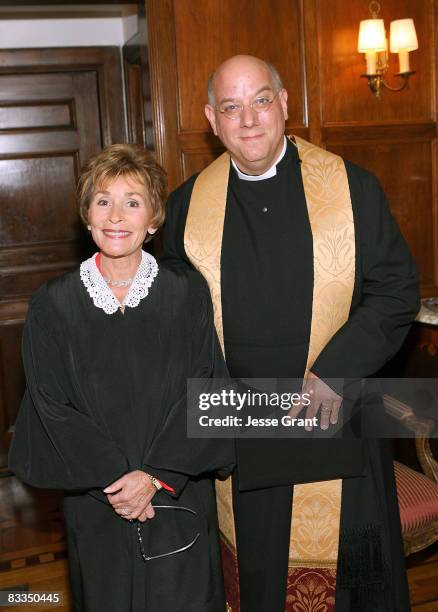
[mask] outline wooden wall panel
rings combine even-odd
[[[78,220],[75,189],[76,173],[76,159],[74,155],[7,160],[0,160],[0,174],[2,178],[0,189],[0,198],[2,205],[2,221],[0,225],[0,242],[2,246],[35,243],[57,240],[71,240],[77,237]],[[59,193],[62,193],[62,205],[60,205]],[[40,187],[36,192],[35,187],[37,183]]]
[[[8,106],[6,105],[0,109],[0,129],[14,129],[50,127],[73,127],[73,118],[71,105],[67,104],[52,104],[42,104],[38,106],[19,104]]]
[[[188,0],[176,0],[174,4],[175,24],[175,42],[178,75],[189,76],[196,65],[196,79],[182,78],[179,82],[179,126],[181,131],[202,130],[208,129],[208,123],[204,116],[204,106],[207,98],[206,87],[209,76],[214,68],[230,56],[241,53],[262,56],[275,65],[283,76],[285,86],[289,92],[290,125],[305,125],[302,39],[301,32],[302,23],[301,4],[300,0],[266,0],[262,2],[251,0],[239,0],[238,4],[233,0],[204,0],[201,11],[199,3]]]
[[[405,238],[410,245],[421,274],[421,281],[424,286],[430,286],[434,284],[433,236],[430,230],[433,226],[433,215],[430,203],[433,199],[431,179],[432,167],[431,142],[407,142],[389,143],[331,146],[331,150],[380,176],[385,185],[385,190],[390,208]]]
[[[14,104],[20,101],[25,102],[42,100],[45,105],[50,100],[70,100],[73,95],[73,84],[71,74],[54,74],[46,73],[40,74],[35,79],[35,75],[27,74],[5,74],[2,69],[0,72],[0,101],[8,103],[12,90],[14,93]]]
[[[209,152],[205,151],[203,152],[193,152],[183,153],[183,168],[185,177],[189,177],[196,173],[200,172],[204,168],[216,158],[217,156],[216,152]]]
[[[359,77],[365,70],[364,55],[356,52],[359,21],[370,18],[367,2],[354,1],[347,3],[343,0],[317,0],[317,6],[319,41],[319,59],[323,124],[332,123],[384,121],[431,120],[434,116],[432,88],[434,77],[434,35],[433,0],[386,0],[381,3],[380,17],[384,18],[388,37],[390,20],[408,17],[414,18],[421,49],[410,54],[412,69],[418,72],[411,77],[411,84],[402,94],[383,90],[381,101],[370,95],[366,79]],[[390,54],[390,75],[398,71],[398,55]],[[397,78],[390,78],[391,84],[396,86],[398,82]]]

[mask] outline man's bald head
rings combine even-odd
[[[254,56],[246,55],[237,55],[228,59],[218,66],[218,67],[210,76],[208,82],[208,102],[211,106],[215,106],[216,102],[215,92],[214,90],[216,78],[229,69],[235,69],[239,70],[251,65],[255,65],[258,64],[265,69],[271,81],[274,92],[278,92],[284,87],[280,76],[274,65]]]
[[[241,171],[247,174],[260,175],[273,165],[282,151],[284,140],[285,122],[287,118],[287,93],[275,68],[261,59],[247,55],[237,55],[223,62],[212,75],[209,86],[210,96],[209,103],[205,105],[205,113],[214,133],[222,142]]]

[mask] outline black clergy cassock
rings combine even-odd
[[[225,606],[219,553],[216,509],[212,476],[219,468],[234,463],[234,450],[230,442],[187,439],[186,433],[186,377],[226,376],[213,325],[210,295],[201,276],[193,271],[172,271],[161,266],[148,294],[136,307],[109,315],[95,306],[82,283],[78,269],[44,285],[31,300],[24,335],[23,354],[28,387],[18,417],[10,457],[10,466],[22,480],[35,486],[66,489],[65,509],[74,610],[92,612],[222,612]],[[136,524],[117,516],[101,490],[124,474],[135,469],[145,470],[174,487],[175,496],[159,491],[153,498],[153,505],[183,506],[195,512],[157,509],[155,518],[141,525],[146,555],[156,556],[187,545],[199,533],[198,539],[188,551],[144,563],[140,555]]]
[[[336,612],[375,612],[380,611],[403,612],[409,609],[399,517],[390,448],[383,440],[245,440],[236,440],[237,469],[233,476],[234,505],[241,593],[241,612],[283,612],[285,604],[292,492],[291,484],[344,477],[336,601]],[[312,308],[313,276],[313,245],[297,149],[290,141],[274,176],[260,181],[242,181],[231,166],[227,197],[221,257],[221,285],[225,352],[228,369],[233,377],[288,378],[303,376],[308,353]],[[355,225],[356,264],[355,283],[349,320],[335,335],[316,360],[311,370],[321,378],[354,378],[372,375],[398,350],[419,307],[417,271],[405,243],[388,209],[383,192],[372,174],[346,161]],[[164,245],[164,260],[190,264],[184,249],[184,229],[195,175],[169,197]]]

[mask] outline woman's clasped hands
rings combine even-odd
[[[151,519],[155,516],[155,512],[151,504],[151,502],[157,490],[148,475],[144,472],[140,470],[135,470],[124,475],[103,490],[115,512],[125,519],[130,520],[137,519],[142,522]]]

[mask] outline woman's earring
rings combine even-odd
[[[91,230],[91,225],[89,224],[88,223],[87,228],[90,232]]]

